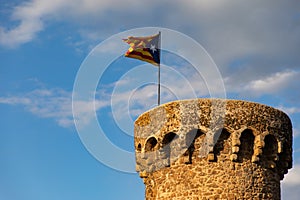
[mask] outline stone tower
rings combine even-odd
[[[292,165],[292,127],[290,119],[285,113],[268,106],[250,102],[234,100],[208,99],[196,99],[192,100],[175,101],[157,107],[142,114],[135,122],[135,130],[136,168],[144,182],[146,187],[145,196],[147,200],[200,199],[280,199],[280,182]]]

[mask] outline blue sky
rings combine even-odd
[[[291,118],[294,130],[294,166],[282,183],[282,199],[298,199],[300,183],[300,102],[300,58],[300,5],[299,1],[260,0],[246,1],[220,0],[208,1],[200,0],[180,1],[100,0],[54,0],[10,1],[0,0],[0,108],[2,115],[0,126],[0,200],[70,199],[75,200],[92,199],[144,199],[144,184],[137,174],[133,172],[133,121],[141,113],[156,105],[156,68],[148,64],[135,60],[122,57],[120,52],[126,51],[127,45],[120,40],[129,35],[155,34],[159,30],[163,30],[162,47],[167,49],[162,52],[162,103],[177,99],[213,96],[247,100],[269,105],[285,111]],[[188,52],[182,41],[174,39],[176,34],[185,34],[204,47],[203,51],[192,49]],[[188,58],[196,58],[203,62],[200,76],[195,71]],[[87,96],[82,97],[76,92],[94,85],[94,90],[84,90]],[[113,151],[107,150],[103,141],[108,141],[114,147]],[[103,136],[87,134],[97,131],[100,126]],[[83,78],[83,82],[79,80],[85,69],[90,70]],[[72,102],[75,107],[75,124],[72,109]],[[94,127],[88,127],[93,122],[98,122]],[[141,27],[163,27],[161,28],[143,28]],[[102,141],[96,146],[99,137]],[[104,66],[106,61],[112,62]]]

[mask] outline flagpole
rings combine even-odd
[[[160,59],[159,61],[158,66],[158,106],[160,105]],[[159,59],[162,57],[161,56],[161,33],[159,30],[159,48],[158,46],[159,52]]]
[[[160,63],[158,66],[158,105],[160,105]]]

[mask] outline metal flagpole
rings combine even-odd
[[[159,30],[159,47],[158,45],[159,52],[159,56],[158,71],[158,107],[160,104],[160,61],[161,55],[160,57],[161,53],[161,33]]]
[[[158,69],[158,105],[160,105],[160,64],[159,62]]]

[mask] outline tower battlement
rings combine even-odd
[[[142,114],[135,122],[136,169],[143,179],[146,186],[146,200],[193,199],[280,199],[280,181],[292,166],[292,126],[289,117],[283,112],[268,106],[251,102],[235,100],[207,99],[195,99],[191,100],[175,101],[157,107]]]

